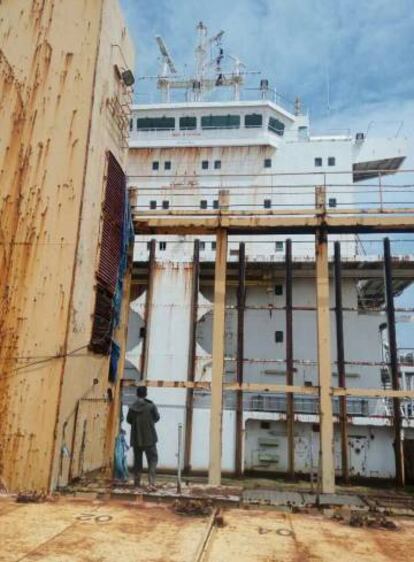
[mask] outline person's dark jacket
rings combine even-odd
[[[159,413],[154,403],[148,399],[138,398],[130,408],[127,415],[127,421],[131,426],[131,432],[130,443],[131,447],[150,447],[157,443],[158,439],[154,424],[159,421],[160,417]]]

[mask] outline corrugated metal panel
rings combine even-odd
[[[124,209],[126,182],[125,175],[121,167],[113,155],[109,151],[108,156],[108,163],[107,180],[103,211],[103,222],[100,255],[97,277],[101,284],[112,294],[114,294],[116,285],[121,254],[121,249]]]
[[[96,299],[91,340],[89,346],[90,350],[100,354],[109,354],[111,347],[113,323],[113,298],[111,294],[102,287],[98,285],[96,293]]]

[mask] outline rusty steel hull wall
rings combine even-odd
[[[0,478],[8,490],[51,488],[67,478],[69,462],[60,458],[62,446],[71,447],[74,413],[80,398],[97,377],[91,396],[101,398],[107,386],[108,357],[91,356],[88,350],[95,294],[95,273],[99,250],[99,236],[107,150],[111,150],[124,167],[125,153],[108,107],[108,100],[115,95],[116,83],[113,65],[123,59],[110,45],[120,43],[128,60],[132,61],[132,48],[114,0],[65,0],[58,3],[51,1],[6,0],[2,3],[0,25],[0,118],[2,133],[0,137],[1,227],[0,262],[0,333],[2,344],[0,354]]]

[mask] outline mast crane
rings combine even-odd
[[[240,90],[246,74],[252,73],[245,70],[245,65],[236,57],[228,55],[234,64],[234,68],[227,71],[223,69],[223,61],[225,57],[222,41],[224,30],[220,31],[212,37],[208,37],[208,30],[202,21],[196,27],[198,34],[198,41],[195,51],[196,62],[194,76],[179,75],[176,66],[164,41],[160,35],[155,36],[161,55],[161,68],[157,77],[147,76],[138,79],[157,79],[157,85],[161,93],[162,102],[170,102],[170,89],[184,89],[188,92],[186,96],[188,101],[201,101],[206,94],[218,87],[233,87],[235,100],[240,99]],[[218,49],[217,53],[213,54],[213,47]]]

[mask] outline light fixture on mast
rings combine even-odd
[[[234,70],[233,74],[231,78],[232,85],[234,86],[234,97],[236,101],[240,100],[240,88],[244,81],[244,73],[241,69],[245,68],[245,64],[241,62],[240,58],[230,55],[229,56],[234,62]]]

